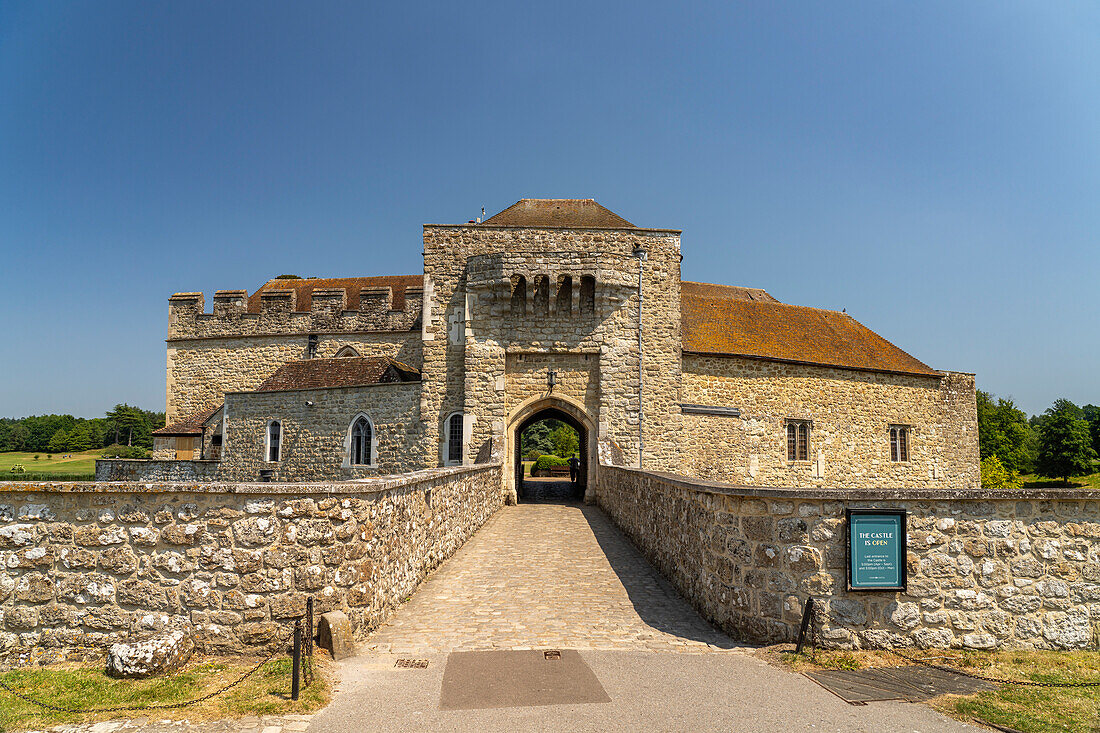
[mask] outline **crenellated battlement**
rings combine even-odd
[[[266,335],[346,332],[401,332],[419,330],[423,290],[421,285],[405,285],[396,296],[391,286],[325,287],[323,280],[317,280],[318,287],[310,287],[312,280],[289,280],[287,289],[266,286],[250,296],[246,290],[225,290],[214,293],[212,312],[205,312],[205,300],[202,292],[176,293],[169,298],[168,340]]]

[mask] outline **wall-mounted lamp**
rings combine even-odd
[[[311,407],[314,406],[314,402],[312,401],[307,400],[305,403],[307,407]]]
[[[557,383],[557,372],[552,369],[548,371],[547,380],[548,386],[548,390],[552,392]]]

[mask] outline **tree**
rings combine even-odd
[[[107,413],[107,418],[115,423],[115,430],[118,442],[124,438],[127,445],[135,445],[135,436],[139,445],[145,434],[150,433],[144,412],[138,408],[123,404],[117,404],[113,409]]]
[[[69,435],[64,429],[59,429],[53,434],[48,442],[47,448],[50,452],[57,453],[64,453],[70,451],[70,442]]]
[[[1053,478],[1061,478],[1067,485],[1071,476],[1085,475],[1092,472],[1093,462],[1098,456],[1093,449],[1089,427],[1080,408],[1067,400],[1059,399],[1044,414],[1040,426],[1037,470],[1041,475]]]
[[[554,454],[562,458],[571,458],[577,450],[579,445],[579,440],[576,431],[571,427],[563,425],[551,433],[551,441],[554,447]]]
[[[1093,450],[1100,454],[1100,407],[1090,404],[1082,407],[1083,417],[1089,425]]]
[[[564,422],[551,418],[533,423],[525,429],[521,437],[521,452],[525,454],[537,449],[542,454],[550,454],[554,452],[554,445],[551,438],[551,434],[560,427],[564,426]]]
[[[1036,451],[1035,434],[1025,413],[1017,408],[1011,399],[996,398],[990,393],[979,390],[976,392],[980,458],[985,459],[995,455],[1009,472],[1026,473],[1033,469]]]
[[[1017,474],[1006,469],[995,454],[981,460],[980,464],[981,484],[982,488],[996,489],[1017,488],[1019,483]]]

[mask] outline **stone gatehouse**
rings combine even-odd
[[[680,231],[636,226],[590,199],[525,199],[484,221],[423,226],[423,275],[269,280],[257,292],[218,291],[207,314],[202,293],[179,293],[169,298],[166,428],[156,432],[155,458],[192,464],[144,466],[149,478],[183,477],[227,481],[315,481],[342,480],[499,460],[509,465],[502,487],[508,500],[519,500],[514,469],[521,429],[550,414],[578,428],[590,500],[600,462],[762,487],[972,489],[979,485],[974,375],[933,369],[843,313],[781,303],[762,289],[681,281]],[[99,478],[143,478],[135,466],[103,464]]]

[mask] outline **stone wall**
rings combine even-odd
[[[253,390],[283,364],[307,358],[308,334],[284,334],[280,335],[264,335],[212,337],[197,339],[169,339],[167,353],[167,387],[166,407],[168,423],[208,407],[222,400],[224,393]],[[417,332],[363,334],[323,334],[318,336],[317,357],[332,357],[343,347],[350,346],[356,349],[360,356],[388,356],[417,368],[421,365],[420,337]]]
[[[149,482],[202,481],[212,481],[216,479],[219,462],[204,460],[177,460],[97,459],[95,469],[95,482],[114,482],[137,481]]]
[[[133,633],[179,625],[193,630],[202,652],[225,653],[261,648],[284,639],[290,619],[303,613],[307,595],[315,596],[318,612],[343,608],[361,637],[382,622],[415,588],[422,579],[466,541],[502,504],[499,465],[434,470],[362,482],[317,484],[250,484],[0,483],[0,660],[19,664],[85,655],[100,656],[108,643]]]
[[[227,432],[223,437],[221,466],[218,470],[219,479],[229,481],[258,481],[260,469],[275,470],[274,479],[280,481],[344,480],[413,471],[425,468],[419,446],[422,429],[419,419],[420,383],[412,382],[310,390],[233,393],[226,395]],[[350,431],[353,422],[360,413],[366,415],[372,423],[376,462],[369,466],[350,466]],[[265,455],[267,425],[273,418],[281,421],[281,453],[279,462],[268,462]]]
[[[683,449],[679,473],[709,479],[760,486],[872,488],[885,485],[893,487],[971,489],[980,485],[974,375],[945,372],[939,378],[852,370],[733,357],[684,354],[682,402],[740,409],[740,417],[688,414],[683,415]],[[787,461],[786,420],[803,419],[812,421],[808,461]],[[891,462],[889,426],[910,426],[909,461]]]
[[[760,489],[601,465],[597,490],[598,503],[654,564],[708,618],[736,637],[759,644],[795,640],[804,602],[810,595],[828,606],[823,638],[829,646],[850,648],[890,646],[1071,649],[1094,647],[1100,616],[1100,491],[1055,490],[1000,492],[893,489],[886,490]],[[846,591],[845,507],[904,508],[908,513],[908,588],[905,593]]]

